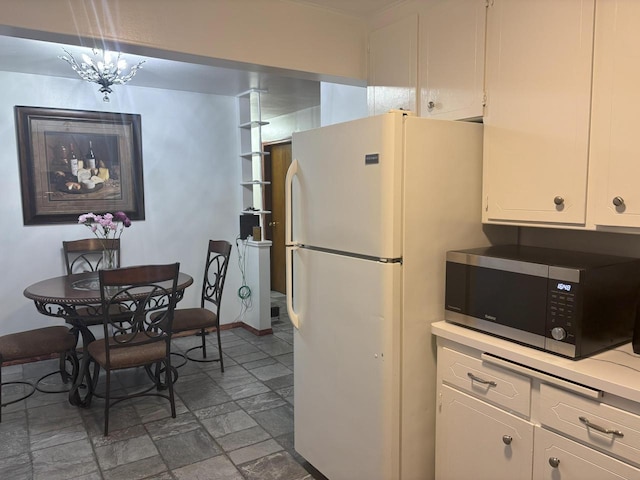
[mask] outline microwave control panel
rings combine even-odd
[[[559,341],[575,345],[575,324],[579,284],[570,282],[549,279],[548,282],[549,289],[548,293],[547,330],[547,336]]]

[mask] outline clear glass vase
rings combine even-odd
[[[102,253],[102,259],[99,266],[99,269],[114,269],[118,267],[117,250],[109,250],[105,249]]]

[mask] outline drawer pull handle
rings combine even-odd
[[[494,387],[497,387],[497,383],[493,381],[488,381],[480,378],[476,376],[470,372],[466,373],[470,379],[475,382],[487,385]]]
[[[579,420],[588,427],[603,433],[607,434],[611,434],[622,438],[624,434],[618,430],[611,429],[607,429],[596,424],[592,423],[585,417],[579,416]]]
[[[558,468],[560,463],[560,459],[556,457],[550,457],[548,461],[549,461],[550,466],[554,468]]]
[[[512,436],[508,435],[503,435],[502,440],[505,445],[509,445],[511,444],[513,439]]]

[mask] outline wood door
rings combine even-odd
[[[272,241],[271,256],[271,289],[285,294],[285,177],[291,161],[291,142],[275,144],[269,145],[264,149],[271,154],[265,158],[265,162],[270,168],[265,169],[271,183],[267,188],[267,193],[266,197],[267,207],[272,213],[268,215],[265,227],[266,238]]]

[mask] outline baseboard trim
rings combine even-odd
[[[271,328],[263,330],[259,330],[251,326],[246,324],[243,322],[239,322],[241,327],[257,336],[261,336],[271,334],[274,332]]]

